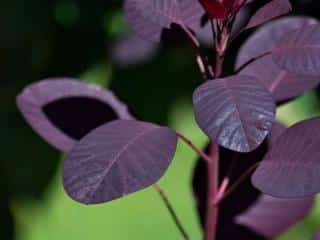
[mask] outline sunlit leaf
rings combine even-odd
[[[272,127],[275,115],[275,104],[269,92],[254,78],[247,76],[234,76],[226,78],[210,81],[203,84],[194,91],[193,99],[196,121],[205,133],[209,136],[211,140],[226,148],[240,152],[250,152],[259,146],[263,141]]]

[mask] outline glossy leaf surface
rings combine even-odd
[[[162,31],[165,29],[169,29],[173,23],[192,28],[197,28],[200,26],[201,16],[205,14],[197,0],[127,0],[125,3],[125,13],[129,25],[139,37],[149,40],[158,41],[161,39]]]
[[[286,70],[291,73],[314,76],[320,76],[320,23],[312,26],[305,26],[295,31],[289,33],[284,36],[276,45],[272,50],[273,59],[281,68]]]
[[[107,202],[119,198],[147,187],[156,182],[164,173],[170,164],[175,152],[177,143],[177,138],[176,133],[167,128],[148,123],[129,120],[119,120],[106,124],[92,131],[86,136],[72,149],[64,163],[63,172],[63,182],[65,189],[71,198],[79,202],[86,204],[93,204]]]
[[[94,85],[86,84],[76,80],[67,78],[61,78],[57,79],[47,79],[27,86],[17,98],[17,104],[19,109],[26,120],[37,133],[57,149],[67,152],[73,147],[76,142],[93,129],[107,122],[117,119],[130,119],[132,118],[128,112],[127,107],[116,98],[111,92],[102,89]]]
[[[288,13],[292,10],[292,6],[288,0],[272,0],[262,7],[256,12],[254,14],[250,19],[248,24],[247,24],[246,28],[251,28],[257,26],[266,22],[272,19],[283,15]]]
[[[223,147],[240,152],[249,152],[255,149],[262,143],[272,126],[275,115],[275,104],[270,94],[264,87],[260,85],[256,79],[246,76],[232,76],[232,77],[210,81],[203,84],[194,91],[193,100],[196,120],[198,124],[209,137]]]
[[[252,182],[258,189],[267,194],[275,197],[288,198],[296,198],[314,195],[320,191],[320,187],[319,180],[320,164],[319,160],[320,156],[319,144],[320,140],[320,118],[316,118],[304,121],[297,124],[290,128],[279,137],[274,146],[267,154],[264,159],[255,172],[252,178]]]

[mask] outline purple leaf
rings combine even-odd
[[[312,240],[320,240],[320,231],[319,229],[311,239]]]
[[[314,203],[314,197],[303,198],[299,199],[282,199],[276,198],[266,195],[261,195],[258,201],[253,205],[244,213],[236,217],[235,221],[239,224],[243,225],[263,235],[268,238],[274,238],[280,235],[284,231],[301,220],[304,219],[311,209]]]
[[[301,28],[285,35],[276,45],[272,50],[272,55],[273,59],[281,68],[286,70],[290,73],[314,76],[320,77],[320,23],[312,26],[304,26]]]
[[[212,140],[222,146],[229,149],[240,152],[250,152],[259,146],[263,141],[272,127],[275,115],[275,104],[269,92],[254,78],[247,76],[234,76],[226,78],[210,81],[203,84],[194,91],[193,100],[195,111],[196,120],[199,125],[210,138]]]
[[[250,19],[248,25],[247,23],[246,29],[254,27],[264,23],[272,19],[283,15],[288,13],[292,10],[292,6],[288,0],[272,0],[258,10]]]
[[[318,23],[318,21],[312,18],[308,17],[286,17],[272,22],[264,26],[258,30],[243,44],[237,57],[236,66],[237,69],[244,64],[268,52],[285,36],[289,33],[293,31],[301,28],[305,26],[313,25]]]
[[[274,145],[264,158],[264,159],[255,172],[252,178],[252,182],[258,189],[267,194],[275,197],[286,198],[296,198],[314,195],[320,191],[319,173],[320,166],[319,162],[320,154],[319,146],[320,138],[320,118],[315,118],[313,119],[304,121],[297,124],[287,130],[279,137]]]
[[[259,80],[270,92],[276,102],[282,102],[301,95],[318,85],[320,81],[320,77],[314,77],[298,75],[290,73],[282,69],[275,63],[270,55],[261,58],[253,62],[244,68],[239,74],[240,75],[252,76]]]
[[[201,16],[205,14],[197,0],[127,0],[125,3],[125,12],[127,20],[129,24],[137,35],[142,38],[148,40],[159,41],[161,38],[162,32],[165,28],[169,29],[173,23],[192,28],[198,28],[200,25]]]
[[[303,26],[316,24],[318,22],[312,18],[298,17],[291,17],[275,21],[272,23],[265,26],[250,37],[242,47],[237,58],[236,68],[238,68],[252,59],[259,58],[258,59],[247,66],[240,72],[240,75],[248,75],[257,78],[261,83],[265,85],[272,94],[272,95],[277,102],[287,100],[300,95],[309,90],[319,83],[319,78],[294,74],[288,72],[274,63],[272,57],[268,55],[261,58],[258,57],[271,50],[280,39],[291,31],[301,28]]]
[[[17,104],[19,109],[26,120],[36,132],[50,144],[56,148],[65,152],[69,151],[79,139],[95,128],[107,122],[117,119],[130,119],[132,118],[128,112],[127,107],[122,103],[110,92],[93,85],[86,84],[76,80],[68,78],[58,78],[56,79],[47,79],[30,85],[24,89],[17,98]]]
[[[149,60],[157,54],[158,48],[158,44],[150,41],[144,40],[132,35],[129,35],[116,40],[115,40],[114,44],[113,42],[111,57],[114,63],[122,67],[126,67],[131,65],[140,64],[145,62]]]
[[[113,122],[106,124],[92,131],[86,136],[72,149],[64,163],[63,172],[63,182],[66,190],[70,197],[79,202],[87,204],[93,204],[107,202],[119,198],[147,187],[157,181],[164,173],[168,167],[176,151],[177,139],[176,133],[167,128],[148,123],[129,120],[118,120]]]

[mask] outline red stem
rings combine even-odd
[[[218,145],[213,143],[210,146],[210,151],[211,161],[207,162],[207,172],[208,180],[207,205],[206,222],[205,231],[205,235],[204,239],[207,240],[214,240],[215,238],[217,226],[218,212],[218,206],[214,204],[212,204],[215,198],[218,191],[218,179],[219,175],[218,171],[219,167],[219,158]]]
[[[217,144],[211,143],[210,154],[211,161],[207,162],[208,187],[207,192],[207,204],[206,219],[204,236],[204,240],[215,240],[216,236],[218,220],[218,213],[219,211],[218,206],[215,202],[217,198],[224,194],[224,192],[228,184],[227,180],[220,188],[218,187],[219,181],[219,148]],[[216,29],[215,36],[215,42],[216,58],[214,74],[215,79],[221,76],[223,70],[224,54],[227,47],[229,35],[228,29],[223,27],[223,22],[216,21],[215,24],[211,19],[212,29]]]

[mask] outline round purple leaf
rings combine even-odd
[[[312,18],[308,17],[286,17],[272,22],[264,26],[257,31],[244,43],[239,52],[236,63],[236,68],[238,68],[249,61],[258,57],[268,52],[285,36],[289,33],[302,27],[305,26],[317,24],[318,21]]]
[[[247,23],[246,29],[250,28],[255,27],[268,21],[275,18],[288,13],[292,10],[292,6],[288,0],[271,0],[266,4],[259,9],[254,14],[250,19],[248,25]]]
[[[287,34],[273,47],[272,52],[272,56],[274,61],[283,69],[289,72],[296,74],[308,75],[318,77],[320,76],[320,24],[316,24],[311,26],[304,26],[297,30],[291,32]]]
[[[311,18],[303,17],[288,17],[273,22],[265,26],[252,35],[242,47],[237,58],[236,69],[253,59],[259,58],[247,66],[240,72],[240,75],[248,75],[257,78],[272,94],[272,95],[277,102],[283,101],[300,95],[309,90],[319,83],[319,78],[290,73],[274,63],[273,59],[270,55],[258,58],[267,52],[268,52],[280,41],[282,37],[294,30],[301,28],[302,26],[313,25],[317,23],[317,21]]]
[[[50,144],[56,148],[65,152],[69,151],[79,139],[95,128],[109,121],[117,119],[133,119],[128,111],[126,106],[122,103],[110,92],[102,89],[97,86],[88,84],[69,78],[58,78],[56,79],[47,79],[27,86],[17,97],[17,104],[19,109],[26,120],[36,132]]]
[[[282,69],[275,63],[270,55],[261,58],[253,62],[244,68],[239,74],[244,75],[255,77],[257,79],[269,90],[273,97],[276,102],[282,102],[301,95],[302,94],[318,85],[320,81],[320,77],[314,77],[298,75],[290,73]]]
[[[299,199],[281,199],[262,194],[257,202],[253,205],[245,212],[235,218],[235,221],[239,224],[243,225],[257,232],[270,239],[277,237],[287,229],[293,225],[305,218],[314,204],[314,197],[303,198]]]
[[[304,121],[297,124],[285,131],[277,140],[274,145],[264,158],[252,177],[252,182],[258,189],[267,194],[275,197],[286,198],[296,198],[314,195],[320,191],[319,172],[320,174],[320,152],[319,148],[320,136],[320,118],[316,118]]]
[[[213,80],[205,83],[195,90],[193,97],[196,121],[203,131],[209,136],[211,140],[228,149],[240,152],[250,152],[259,146],[264,140],[271,128],[275,117],[275,104],[269,92],[254,78],[247,76],[234,76],[226,78]]]
[[[155,183],[164,173],[170,164],[176,150],[177,141],[177,137],[176,133],[168,128],[162,127],[149,123],[130,120],[119,120],[106,124],[92,131],[79,142],[68,155],[63,167],[63,182],[65,189],[71,198],[79,202],[87,204],[93,204],[107,202],[119,198],[147,187]]]
[[[186,26],[195,29],[200,26],[201,16],[205,14],[197,0],[126,0],[125,5],[125,13],[128,23],[137,35],[144,39],[148,40],[159,41],[161,38],[162,32],[165,28],[169,29],[173,23]]]

